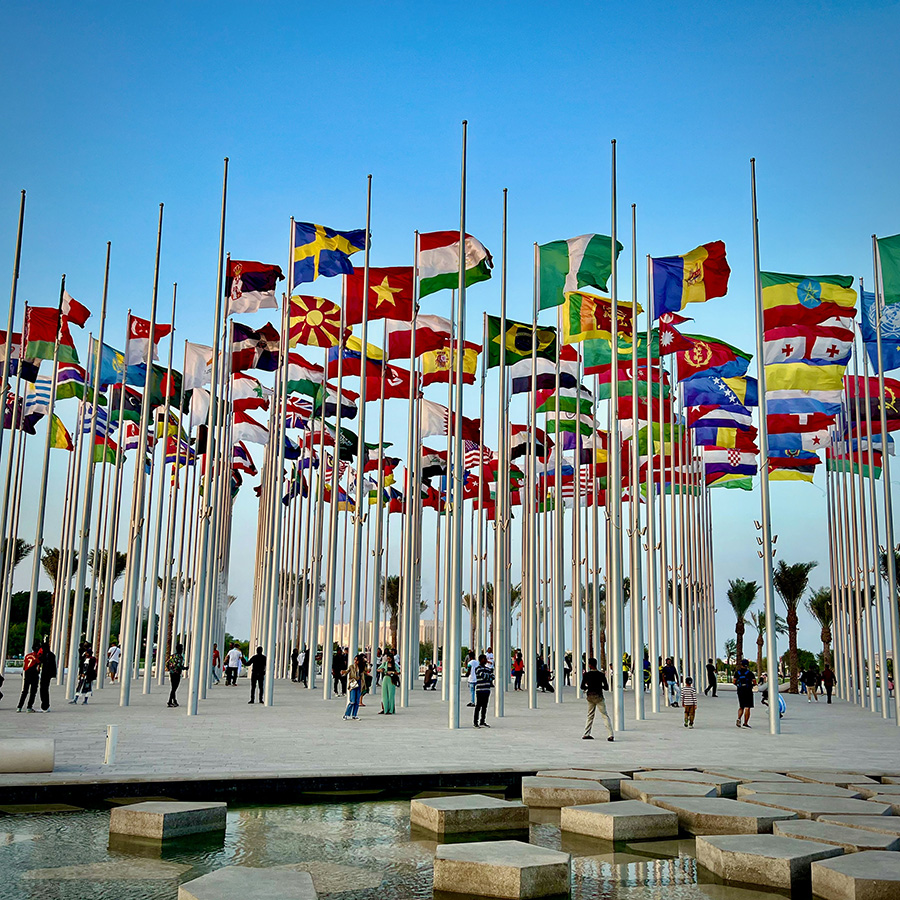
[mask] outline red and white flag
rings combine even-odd
[[[267,445],[269,438],[269,432],[267,428],[242,411],[235,411],[232,430],[232,438],[234,445],[243,442]]]
[[[129,316],[126,361],[127,366],[144,364],[148,362],[151,349],[151,323],[147,320],[133,315]],[[159,360],[158,343],[172,332],[172,325],[156,323],[153,329],[152,352],[152,360]]]
[[[87,308],[72,297],[64,289],[62,304],[62,314],[69,322],[83,328],[88,318],[90,318],[91,313]]]

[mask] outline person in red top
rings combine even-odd
[[[23,665],[23,687],[16,711],[21,712],[27,700],[27,712],[34,713],[34,704],[39,684],[39,668],[41,660],[41,644],[35,641],[31,652],[25,655]]]
[[[218,671],[221,664],[221,657],[216,643],[213,644],[212,659],[212,674],[215,684],[220,684],[220,679]]]

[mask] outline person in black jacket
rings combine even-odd
[[[588,670],[584,673],[581,684],[581,688],[585,693],[588,706],[588,713],[583,739],[593,739],[591,733],[595,712],[599,711],[608,732],[607,740],[612,743],[614,739],[612,724],[607,712],[603,695],[604,690],[610,690],[605,674],[597,669],[597,659],[592,657],[588,661]]]
[[[246,661],[251,670],[251,696],[248,704],[253,704],[256,691],[258,686],[259,702],[263,704],[263,691],[266,669],[266,657],[263,653],[263,648],[259,645],[256,650],[256,654]]]
[[[708,659],[708,662],[706,666],[707,680],[707,685],[704,690],[704,694],[707,695],[711,689],[713,698],[717,698],[717,674],[715,666],[712,659]]]
[[[480,727],[491,728],[485,721],[487,709],[494,680],[494,670],[488,663],[486,654],[479,654],[478,663],[474,671],[475,679],[474,687],[476,700],[474,712],[474,727]]]
[[[50,647],[49,636],[45,636],[44,641],[41,647],[41,662],[39,687],[40,707],[42,712],[48,712],[50,708],[50,703],[49,688],[51,680],[56,677],[58,671],[56,658]]]

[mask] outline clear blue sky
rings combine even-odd
[[[60,272],[68,273],[70,292],[98,312],[106,240],[113,242],[108,339],[122,343],[126,308],[148,313],[158,202],[166,204],[161,280],[164,298],[179,281],[178,338],[208,342],[211,332],[222,157],[231,157],[227,248],[236,256],[286,264],[289,216],[343,228],[363,227],[366,173],[374,174],[373,265],[410,263],[413,231],[457,226],[460,120],[469,119],[469,229],[499,256],[501,188],[510,188],[510,313],[525,318],[531,304],[531,243],[609,230],[609,139],[618,139],[620,236],[631,253],[626,221],[632,201],[638,205],[638,256],[680,253],[708,240],[725,239],[733,272],[730,295],[693,310],[698,330],[753,350],[749,163],[757,156],[763,266],[780,272],[870,274],[869,235],[899,231],[896,109],[890,98],[898,79],[899,8],[893,3],[707,3],[687,7],[664,3],[316,4],[155,3],[146,4],[6,2],[0,9],[5,45],[0,68],[5,107],[0,159],[0,258],[10,273],[19,189],[29,190],[19,301],[54,304]],[[715,499],[720,646],[732,618],[722,612],[727,577],[759,578],[752,520],[758,515],[758,494],[719,493]],[[775,485],[774,525],[784,559],[820,559],[813,583],[825,583],[824,498],[818,485]],[[244,559],[234,565],[235,631],[246,629],[252,574]],[[499,306],[496,280],[470,292],[469,330],[480,330],[480,311]],[[55,546],[65,461],[56,458],[47,543]],[[238,503],[236,533],[252,533],[256,515],[246,490]],[[426,311],[447,314],[449,295],[427,298]],[[802,645],[817,646],[817,632],[803,619]],[[337,283],[318,283],[316,291],[337,298]]]

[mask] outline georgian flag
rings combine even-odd
[[[849,362],[854,338],[853,332],[842,328],[813,328],[786,327],[770,329],[766,332],[765,349],[765,365],[794,362],[802,362],[814,365],[845,365]]]

